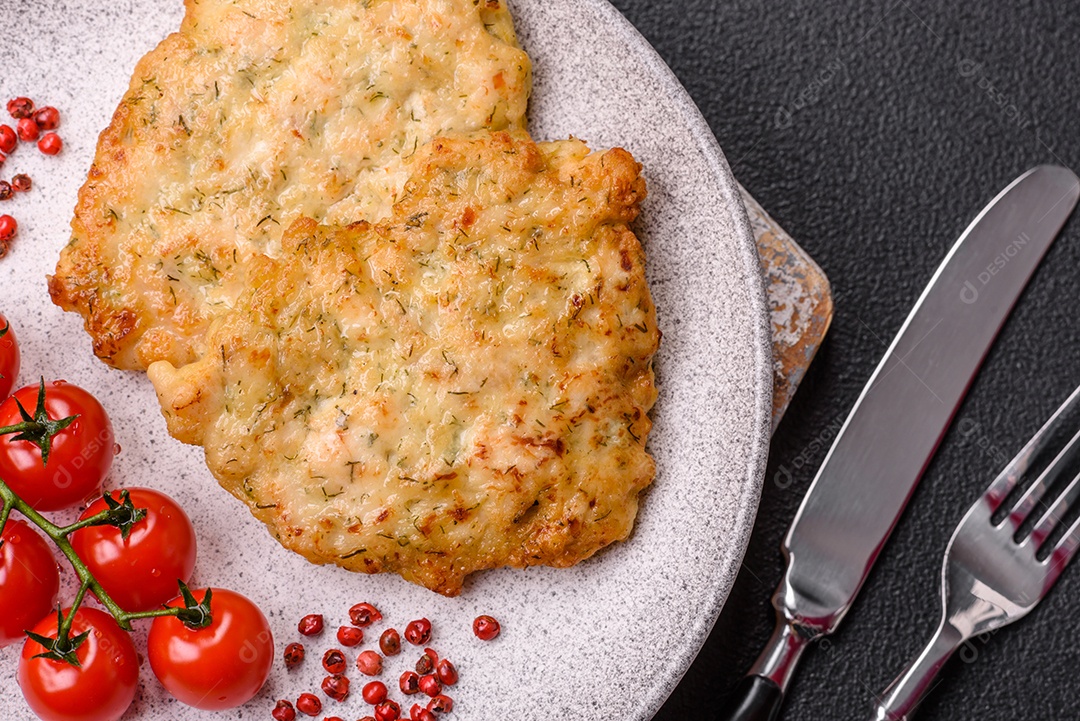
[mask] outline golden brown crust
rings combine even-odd
[[[654,465],[644,448],[651,425],[647,413],[657,398],[650,361],[660,338],[645,278],[643,249],[628,226],[646,192],[635,160],[623,150],[591,154],[579,140],[536,145],[523,133],[486,133],[471,137],[438,138],[409,161],[410,179],[389,220],[333,228],[303,218],[283,236],[281,259],[253,258],[250,286],[212,326],[204,355],[184,367],[156,362],[149,370],[173,436],[205,447],[208,465],[225,488],[245,502],[282,544],[312,560],[370,573],[390,571],[448,596],[459,593],[466,574],[495,566],[572,565],[631,532],[639,493],[653,479]]]
[[[140,369],[159,359],[183,364],[197,356],[209,320],[231,304],[244,284],[244,265],[253,254],[276,254],[282,230],[304,215],[338,223],[385,217],[403,179],[400,160],[440,133],[523,127],[530,82],[530,61],[516,45],[511,19],[504,3],[467,0],[320,0],[189,0],[183,25],[137,64],[128,90],[99,141],[96,156],[78,198],[70,241],[49,281],[50,296],[57,305],[82,314],[97,355],[117,368]]]

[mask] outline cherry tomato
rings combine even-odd
[[[57,565],[46,541],[25,522],[9,518],[2,535],[3,544],[0,548],[0,648],[25,638],[24,631],[30,628],[44,617],[55,607],[59,584],[59,575]]]
[[[114,526],[92,526],[78,530],[69,538],[76,552],[105,590],[126,612],[141,612],[157,608],[177,595],[177,580],[188,582],[196,561],[196,535],[189,518],[173,499],[155,490],[143,488],[129,488],[131,503],[138,509],[145,509],[146,516],[131,527],[128,537],[124,540],[120,529]],[[109,509],[103,497],[94,502],[80,515],[81,520]],[[120,492],[114,491],[108,495],[115,501],[120,501]]]
[[[103,407],[91,394],[79,387],[62,381],[56,381],[46,385],[45,407],[50,419],[57,420],[76,415],[80,416],[53,437],[47,466],[43,466],[41,448],[27,440],[13,441],[14,435],[0,436],[0,475],[14,492],[38,511],[53,511],[72,506],[100,492],[102,482],[110,469],[115,453],[115,439],[111,423]],[[27,412],[33,415],[37,404],[38,386],[26,386],[0,404],[0,426],[14,425],[23,421],[15,401],[19,401]]]
[[[191,630],[175,617],[157,617],[152,623],[147,642],[149,660],[154,673],[169,693],[185,704],[205,710],[221,710],[233,708],[250,700],[263,686],[269,674],[274,657],[274,644],[268,621],[256,605],[243,595],[214,587],[210,604],[212,621],[208,627]],[[197,601],[202,602],[207,591],[203,589],[192,592]],[[183,607],[183,600],[178,597],[167,605]]]
[[[0,313],[0,333],[4,333],[0,338],[0,401],[8,397],[15,385],[21,364],[21,356],[16,336],[13,329],[4,316]]]
[[[76,613],[72,625],[71,637],[89,631],[85,641],[75,652],[81,666],[75,666],[63,661],[33,657],[46,651],[38,642],[28,638],[23,647],[18,667],[17,680],[27,702],[35,714],[44,721],[116,721],[126,712],[134,697],[138,679],[139,659],[130,635],[118,627],[112,617],[100,610],[83,606]],[[49,614],[32,629],[36,633],[49,638],[56,638],[57,619],[55,614]]]

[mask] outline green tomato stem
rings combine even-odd
[[[90,526],[101,525],[101,521],[106,520],[109,515],[109,511],[107,510],[59,529],[61,535],[68,536],[76,531]]]
[[[17,495],[4,481],[0,478],[0,497],[3,501],[3,510],[0,519],[0,532],[2,532],[11,511],[16,510],[50,537],[67,559],[80,581],[80,589],[68,614],[61,625],[61,631],[69,630],[75,613],[81,605],[87,590],[93,591],[94,595],[116,621],[119,627],[126,631],[132,631],[131,621],[139,619],[163,616],[177,616],[185,609],[170,607],[144,612],[130,613],[123,610],[102,587],[76,553],[68,539],[69,534],[84,527],[105,524],[110,521],[112,509],[106,510],[66,527],[57,526],[39,513]],[[59,630],[57,638],[63,638]]]
[[[2,511],[0,511],[0,534],[5,527],[13,507],[5,499]]]
[[[20,423],[8,426],[0,427],[0,435],[5,435],[15,433],[31,432],[32,433],[40,433],[44,428],[43,424],[36,421],[25,421]]]
[[[77,593],[70,612],[64,618],[57,631],[57,638],[62,639],[67,638],[76,612],[81,605],[87,591],[89,587],[89,583],[85,580],[83,580]]]

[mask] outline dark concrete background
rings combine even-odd
[[[783,572],[777,547],[814,473],[856,396],[945,252],[983,205],[1016,176],[1035,164],[1052,162],[1080,168],[1080,6],[1070,2],[941,3],[928,0],[808,1],[614,0],[671,66],[704,112],[739,180],[820,264],[833,283],[837,309],[832,329],[774,440],[757,523],[741,574],[713,634],[657,720],[709,718],[767,640],[773,622],[768,598]],[[790,721],[867,720],[873,693],[881,692],[929,636],[938,620],[939,564],[952,529],[985,485],[1080,381],[1077,269],[1080,265],[1080,222],[1073,218],[1051,250],[1003,331],[911,504],[839,633],[805,657],[781,717]],[[1076,719],[1080,681],[1079,620],[1074,612],[1080,591],[1080,566],[1068,570],[1053,592],[1027,619],[973,644],[951,663],[919,716],[926,721]]]

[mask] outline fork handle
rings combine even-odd
[[[934,685],[934,680],[941,669],[966,638],[951,625],[943,620],[933,637],[921,653],[888,688],[875,707],[874,721],[909,721],[914,718],[915,709]]]

